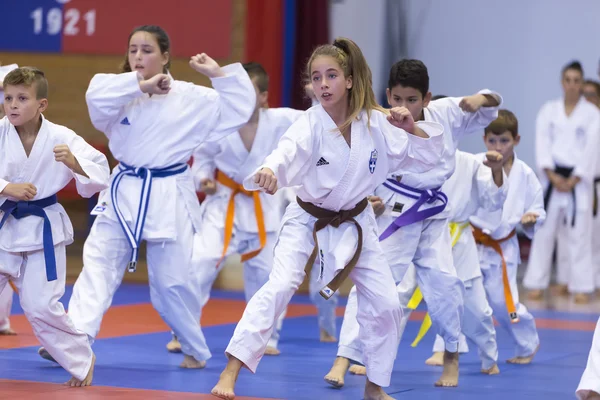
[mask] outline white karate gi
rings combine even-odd
[[[56,264],[57,280],[47,281],[43,241],[43,229],[44,219],[36,216],[28,216],[19,220],[10,215],[0,230],[0,293],[8,286],[8,279],[13,281],[19,292],[21,306],[37,338],[55,360],[73,376],[81,381],[86,377],[92,361],[92,352],[85,334],[76,329],[59,300],[65,292],[66,269],[66,256],[65,247],[73,242],[73,228],[66,211],[57,203],[44,208],[51,225]],[[87,143],[68,128],[52,123],[44,118],[30,154],[26,155],[16,129],[5,116],[0,122],[0,148],[3,152],[0,162],[0,192],[10,183],[32,183],[37,189],[37,195],[33,200],[45,199],[57,193],[75,178],[78,193],[82,196],[88,198],[108,186],[109,169],[106,157]],[[62,163],[55,161],[53,149],[60,144],[67,144],[89,178],[76,174]],[[0,194],[0,205],[11,199]],[[5,213],[0,211],[0,220]]]
[[[150,96],[141,92],[135,72],[118,74],[98,74],[91,81],[86,97],[92,123],[109,138],[109,146],[115,158],[122,163],[115,168],[111,177],[113,181],[124,164],[138,168],[142,167],[156,169],[186,163],[199,145],[208,140],[217,140],[235,131],[247,122],[255,108],[256,92],[247,73],[239,63],[222,68],[226,76],[212,79],[214,89],[174,80],[168,94]],[[184,165],[185,171],[177,175],[151,179],[152,188],[141,239],[147,241],[147,260],[152,304],[179,339],[183,353],[201,361],[210,358],[199,324],[200,308],[198,270],[194,235],[200,231],[200,209],[191,172]],[[76,326],[94,339],[98,333],[103,315],[110,306],[114,294],[121,282],[132,253],[131,246],[118,219],[109,189],[103,192],[93,213],[97,216],[84,247],[83,259],[84,267],[74,287],[69,306],[69,313]],[[141,207],[142,179],[132,176],[124,176],[118,188],[118,206],[128,226],[134,227]]]
[[[595,172],[592,195],[592,205],[593,203],[594,189],[597,195],[596,214],[593,218],[592,229],[592,264],[594,269],[595,283],[596,289],[600,289],[600,160],[596,159]],[[597,147],[600,151],[600,140]]]
[[[546,103],[539,112],[536,122],[536,161],[542,187],[547,190],[549,181],[543,169],[553,169],[557,166],[574,168],[572,175],[580,177],[582,181],[575,186],[575,205],[572,192],[560,193],[554,187],[546,210],[548,217],[537,233],[532,243],[527,272],[523,282],[526,289],[539,290],[546,289],[549,285],[552,262],[552,254],[559,225],[568,222],[562,227],[563,239],[568,242],[564,248],[568,254],[564,262],[558,262],[559,268],[567,268],[568,272],[562,271],[559,275],[568,274],[569,291],[573,293],[592,293],[595,287],[595,269],[592,262],[592,219],[593,183],[600,140],[600,111],[592,104],[581,98],[569,117],[565,113],[563,98]],[[572,227],[572,218],[576,221]]]
[[[11,286],[7,284],[4,289],[0,293],[0,331],[6,331],[10,329],[10,316],[12,305],[14,292]]]
[[[476,245],[469,226],[460,236],[457,243],[452,249],[452,255],[458,276],[465,284],[465,311],[462,322],[462,331],[478,345],[483,369],[490,369],[497,361],[497,349],[491,309],[487,301],[480,271]],[[468,218],[481,207],[489,211],[495,211],[501,209],[507,194],[507,177],[499,189],[494,183],[491,171],[482,161],[472,154],[456,151],[456,167],[453,174],[442,186],[442,191],[448,195],[448,202],[451,206],[449,220],[459,223],[468,223]],[[357,319],[348,317],[356,315],[356,302],[355,289],[353,288],[347,305],[341,332],[348,332],[340,337],[340,348],[355,362],[362,363],[361,348],[357,338],[358,325],[352,322]],[[403,313],[401,331],[402,336],[412,310],[408,309],[408,304],[418,285],[423,284],[418,279],[418,273],[412,262],[403,277],[394,276],[400,283],[396,286]],[[459,350],[464,351],[465,341],[459,339]],[[444,341],[440,336],[441,346],[434,351],[444,351]]]
[[[246,149],[239,134],[232,134],[217,142],[202,144],[194,153],[194,162],[192,168],[196,188],[200,191],[200,184],[203,179],[215,180],[216,169],[241,186],[244,178],[254,171],[276,147],[280,138],[297,118],[305,112],[288,108],[260,109],[256,135],[250,151]],[[199,292],[201,308],[208,302],[212,286],[225,262],[219,263],[223,253],[225,234],[225,223],[229,203],[233,190],[225,185],[217,182],[217,193],[207,196],[201,206],[201,226],[194,245],[197,249],[198,277],[200,284]],[[266,234],[266,244],[259,254],[244,262],[244,287],[247,302],[267,280],[273,265],[273,247],[281,221],[282,212],[272,212],[282,206],[279,198],[265,193],[259,193]],[[234,221],[231,240],[228,246],[226,256],[237,253],[242,254],[258,249],[260,245],[254,199],[241,193],[236,193],[234,199]],[[277,348],[279,331],[275,329],[268,346]],[[207,345],[204,351],[209,351]]]
[[[359,119],[351,124],[351,148],[340,134],[335,132],[336,125],[321,106],[317,105],[308,110],[281,139],[277,148],[265,161],[264,166],[275,172],[279,187],[300,185],[297,197],[325,209],[336,211],[351,209],[383,182],[390,171],[424,172],[438,163],[443,147],[442,127],[438,124],[427,122],[418,123],[432,138],[425,140],[405,133],[389,124],[382,112],[372,111],[368,130],[366,113],[362,112]],[[274,252],[274,267],[268,281],[250,301],[225,352],[241,361],[254,373],[262,356],[275,321],[303,280],[305,265],[313,249],[312,231],[316,219],[301,208],[296,202],[287,207]],[[369,380],[380,386],[388,386],[397,349],[398,331],[401,315],[392,276],[378,242],[376,222],[370,206],[355,218],[363,230],[363,245],[361,255],[350,276],[357,286],[360,305],[358,316],[361,326],[360,336],[365,352],[365,363]],[[356,248],[357,233],[353,224],[344,223],[338,229],[328,226],[318,232],[319,247],[324,268],[323,283],[329,282],[337,271],[343,268],[353,255]],[[243,183],[247,189],[259,189],[250,175]]]
[[[6,285],[5,289],[0,293],[0,331],[5,331],[10,329],[10,321],[9,319],[11,311],[14,291],[10,285]],[[18,68],[18,64],[12,64],[10,65],[0,66],[0,82],[2,82],[7,74],[14,69]],[[4,102],[4,91],[0,89],[0,116],[2,116],[4,110],[2,105]]]
[[[576,391],[576,395],[579,400],[587,400],[590,395],[590,392],[595,392],[600,395],[600,319],[599,319],[596,326],[591,347],[589,354],[586,368],[582,376],[578,387]]]
[[[501,257],[494,249],[482,245],[478,245],[479,260],[483,275],[483,280],[489,303],[492,308],[494,316],[500,325],[510,333],[516,346],[515,357],[526,357],[532,355],[540,343],[534,319],[525,306],[519,302],[519,298],[517,282],[517,269],[521,261],[517,234],[513,236],[500,244],[507,266],[507,273],[510,284],[510,290],[519,320],[517,323],[512,323],[507,310],[504,289]],[[523,230],[530,239],[536,230],[543,224],[546,216],[543,206],[543,190],[533,170],[522,161],[515,154],[513,164],[508,177],[508,193],[502,210],[491,212],[481,209],[470,219],[471,223],[495,240],[500,240],[510,235],[520,222],[524,214],[530,212],[538,214],[537,223],[533,226]],[[479,157],[482,161],[486,155],[480,153]]]
[[[442,211],[433,216],[402,227],[380,243],[398,285],[412,262],[417,268],[421,290],[429,308],[431,318],[439,332],[444,338],[448,351],[457,352],[461,329],[460,322],[462,320],[464,288],[462,282],[457,276],[451,257],[451,243],[448,225],[451,204]],[[401,184],[408,188],[399,193],[383,185],[376,188],[375,195],[381,197],[386,206],[386,210],[377,220],[380,235],[404,212],[412,206],[420,195],[411,188],[419,190],[439,189],[452,174],[455,167],[455,155],[459,139],[467,134],[481,131],[497,117],[498,107],[482,107],[475,113],[466,113],[458,106],[462,98],[444,98],[432,102],[423,111],[425,120],[439,123],[444,126],[444,152],[442,158],[436,167],[423,174],[405,174],[396,172],[388,177],[395,181],[397,177],[401,177]],[[355,292],[351,290],[345,312],[337,355],[356,361],[361,359],[361,350],[356,346],[357,322],[354,316]],[[441,206],[442,202],[438,195],[432,201],[421,205],[420,210]],[[482,89],[481,94],[494,94],[502,102],[500,94]],[[393,211],[396,204],[403,205],[399,212]]]

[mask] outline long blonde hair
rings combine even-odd
[[[339,37],[334,40],[333,44],[321,45],[314,50],[307,64],[307,77],[310,78],[311,74],[311,66],[315,58],[319,56],[329,56],[335,59],[344,73],[344,77],[352,77],[352,86],[349,92],[348,116],[344,122],[339,128],[340,132],[344,132],[360,114],[363,109],[367,112],[367,123],[368,127],[370,123],[371,110],[377,110],[387,114],[385,109],[376,102],[372,86],[372,73],[362,52],[355,42],[347,38]]]

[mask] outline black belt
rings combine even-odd
[[[574,167],[569,167],[555,166],[554,172],[561,176],[565,178],[570,178],[574,170]],[[544,198],[544,208],[547,210],[550,198],[553,190],[553,186],[551,182],[549,182]],[[573,213],[571,222],[571,226],[575,226],[576,204],[576,200],[575,187],[571,191],[573,199]]]

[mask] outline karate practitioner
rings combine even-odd
[[[244,270],[244,287],[247,302],[267,280],[272,267],[273,248],[282,215],[276,211],[282,201],[265,193],[246,191],[242,185],[243,179],[252,173],[276,147],[280,138],[291,125],[304,111],[287,108],[268,108],[268,76],[262,65],[255,63],[246,63],[244,68],[252,80],[256,93],[256,107],[250,120],[234,134],[214,143],[204,143],[194,153],[194,162],[192,168],[196,190],[205,192],[207,196],[201,206],[200,230],[194,244],[197,254],[200,306],[204,307],[208,301],[213,283],[224,265],[225,258],[235,253],[241,254]],[[279,330],[275,329],[264,354],[275,355],[281,353],[278,349]],[[203,337],[203,352],[211,354]]]
[[[564,235],[561,239],[566,241],[564,261],[558,263],[558,268],[567,268],[566,272],[558,273],[568,276],[568,290],[575,295],[575,301],[579,303],[589,303],[589,296],[595,289],[595,270],[592,259],[592,223],[593,189],[597,155],[600,144],[600,113],[597,107],[585,100],[581,94],[583,77],[581,65],[576,61],[563,68],[562,75],[563,97],[546,103],[541,109],[536,120],[536,161],[542,185],[545,189],[544,202],[548,217],[537,233],[533,241],[526,274],[523,283],[526,288],[532,291],[531,297],[539,297],[549,284],[552,261],[552,249],[555,243],[559,226],[566,222],[562,228]]]
[[[56,194],[74,178],[79,195],[87,198],[108,187],[109,169],[106,157],[69,129],[46,120],[42,113],[47,109],[48,83],[42,71],[27,67],[14,69],[3,80],[5,117],[0,120],[0,144],[3,154],[0,158],[0,293],[12,280],[19,292],[20,303],[36,337],[59,364],[73,376],[66,384],[70,386],[89,386],[92,382],[95,358],[85,334],[76,329],[59,300],[65,292],[66,269],[66,246],[73,242],[73,228],[65,209],[57,202]]]
[[[5,335],[16,335],[16,332],[11,328],[9,316],[10,316],[13,300],[14,291],[10,282],[8,283],[0,293],[0,336]],[[4,102],[3,81],[6,75],[11,71],[19,67],[15,64],[10,64],[12,65],[0,66],[0,120],[5,116],[3,104]]]
[[[502,209],[495,212],[479,209],[476,215],[470,218],[474,231],[475,240],[478,245],[479,258],[487,297],[495,318],[501,326],[509,332],[515,345],[515,355],[506,362],[516,364],[527,364],[531,362],[539,347],[539,339],[534,319],[525,306],[519,302],[517,279],[517,271],[520,260],[519,242],[516,233],[516,227],[520,224],[525,234],[531,239],[546,217],[543,205],[543,195],[542,188],[534,172],[522,161],[517,158],[514,148],[519,143],[518,122],[514,114],[507,110],[500,110],[499,117],[485,129],[484,141],[488,151],[498,151],[505,161],[504,170],[508,178],[508,193]]]
[[[376,224],[372,208],[368,206],[367,196],[384,180],[390,171],[424,172],[438,163],[443,149],[442,127],[438,124],[429,122],[414,123],[409,111],[404,108],[395,108],[387,119],[383,109],[377,105],[372,88],[371,72],[360,49],[350,39],[338,38],[332,44],[318,47],[309,59],[307,71],[320,104],[307,111],[283,136],[277,148],[254,173],[243,182],[247,189],[275,192],[280,187],[299,186],[297,202],[287,208],[274,251],[274,266],[268,281],[249,302],[226,350],[229,361],[212,393],[219,398],[234,399],[234,384],[243,365],[255,373],[277,318],[283,311],[305,276],[305,268],[312,266],[318,254],[325,287],[321,291],[321,296],[330,297],[349,274],[357,286],[360,307],[358,311],[368,379],[365,388],[365,399],[391,399],[381,388],[389,385],[398,342],[398,332],[401,315],[392,275],[377,240]]]
[[[415,265],[420,288],[427,303],[431,318],[446,343],[443,374],[435,386],[458,386],[458,347],[463,309],[464,286],[457,274],[451,258],[451,242],[448,226],[449,206],[447,197],[440,188],[453,173],[455,166],[455,154],[459,140],[468,133],[479,132],[497,116],[497,108],[502,102],[500,95],[485,89],[477,94],[460,98],[443,98],[430,103],[429,78],[426,66],[420,60],[401,60],[391,67],[387,91],[388,102],[392,107],[403,106],[409,109],[414,120],[434,121],[444,126],[444,150],[443,157],[435,168],[423,174],[409,174],[393,171],[383,185],[376,188],[374,200],[381,200],[388,211],[377,219],[382,248],[398,285],[411,264]],[[356,294],[351,290],[345,312],[337,357],[325,380],[335,386],[344,385],[344,376],[351,360],[359,361],[363,356],[357,341]]]
[[[586,368],[582,376],[576,392],[576,395],[579,400],[600,400],[600,319],[599,319],[596,326]]]
[[[180,340],[184,357],[182,368],[203,368],[210,354],[206,349],[199,323],[200,307],[196,241],[194,237],[200,229],[200,212],[192,175],[186,163],[198,146],[208,140],[218,140],[236,131],[249,120],[255,107],[256,93],[248,75],[239,63],[222,68],[205,53],[191,57],[190,67],[212,79],[213,89],[171,79],[169,72],[170,60],[170,43],[166,32],[158,26],[141,26],[131,33],[128,42],[128,51],[122,74],[97,74],[91,81],[86,97],[92,123],[108,137],[110,151],[120,163],[113,171],[110,189],[103,192],[93,213],[97,216],[84,247],[83,257],[84,267],[75,284],[68,309],[75,326],[86,333],[92,341],[99,331],[102,318],[108,308],[126,270],[134,272],[141,240],[146,240],[151,300],[154,307]]]
[[[462,332],[470,339],[477,344],[482,362],[481,373],[493,375],[499,373],[497,362],[498,351],[496,341],[496,334],[492,317],[492,310],[487,302],[477,251],[477,247],[470,228],[469,219],[480,207],[490,212],[501,210],[507,194],[507,186],[506,177],[503,172],[503,158],[498,152],[489,150],[484,161],[472,154],[456,151],[456,167],[453,174],[442,186],[442,190],[448,197],[448,201],[452,206],[449,217],[452,242],[452,257],[459,277],[465,285],[465,310],[462,323]],[[418,285],[415,267],[411,265],[398,286],[398,291],[403,312],[402,327],[403,332],[412,310],[408,306]],[[442,365],[445,345],[442,337],[437,335],[434,347],[434,356],[426,363],[430,365]],[[349,371],[355,374],[364,374],[364,367],[354,364]],[[431,320],[427,317],[418,336],[425,335]],[[466,352],[463,348],[459,344],[459,351]]]

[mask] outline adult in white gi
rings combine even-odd
[[[545,190],[544,202],[548,217],[533,240],[526,274],[523,283],[527,289],[534,291],[534,296],[549,286],[552,261],[552,251],[557,237],[558,225],[567,222],[563,228],[564,236],[559,239],[567,241],[565,252],[565,262],[558,262],[559,268],[568,268],[568,291],[574,294],[577,302],[585,303],[589,302],[589,294],[595,290],[595,270],[592,259],[592,222],[593,190],[597,156],[600,143],[600,113],[597,107],[585,100],[581,93],[583,74],[580,64],[575,62],[566,66],[562,73],[563,97],[546,103],[539,112],[536,122],[536,161],[541,183]]]
[[[140,242],[146,240],[151,300],[154,307],[180,340],[185,357],[181,366],[185,368],[203,368],[209,356],[199,324],[200,308],[197,256],[194,237],[200,230],[200,212],[192,175],[186,163],[199,145],[208,140],[218,140],[236,131],[248,121],[254,109],[256,95],[249,76],[239,63],[222,68],[205,53],[191,58],[190,66],[212,79],[213,89],[171,79],[166,73],[169,65],[169,42],[166,33],[157,26],[144,26],[135,29],[130,38],[127,69],[132,71],[119,74],[96,74],[91,82],[86,97],[92,123],[108,137],[110,151],[120,163],[113,171],[110,189],[103,192],[93,213],[97,216],[85,244],[83,256],[84,267],[75,285],[68,309],[75,325],[94,339],[98,333],[103,315],[107,310],[127,268],[134,272]]]
[[[229,361],[212,393],[220,398],[233,399],[236,380],[242,365],[255,372],[276,319],[286,306],[305,276],[305,268],[312,265],[315,254],[319,254],[324,282],[331,282],[320,291],[324,297],[330,297],[348,272],[357,287],[359,302],[358,319],[361,325],[360,337],[363,344],[368,377],[365,392],[365,399],[391,399],[381,388],[389,385],[398,342],[398,332],[401,315],[392,275],[378,242],[375,218],[366,198],[384,180],[390,171],[424,172],[437,164],[443,148],[442,130],[439,124],[421,121],[413,130],[412,117],[407,109],[395,109],[389,118],[419,137],[394,128],[376,104],[371,86],[371,73],[360,50],[352,41],[342,38],[316,49],[308,63],[308,67],[314,90],[321,104],[308,110],[281,139],[277,148],[259,169],[244,182],[245,188],[257,190],[262,187],[272,194],[278,187],[299,186],[297,202],[288,206],[274,251],[274,266],[269,280],[249,302],[226,350]]]
[[[10,279],[19,291],[20,303],[36,337],[56,361],[72,375],[69,386],[86,386],[91,384],[95,359],[85,334],[76,329],[59,300],[65,292],[66,269],[66,246],[73,242],[73,228],[65,210],[57,201],[56,194],[75,178],[78,194],[88,198],[108,186],[109,169],[106,157],[69,129],[46,120],[42,114],[47,108],[48,85],[43,72],[32,68],[20,68],[10,72],[4,79],[5,101],[4,106],[7,116],[0,120],[0,148],[4,150],[0,162],[0,292],[4,291]]]

